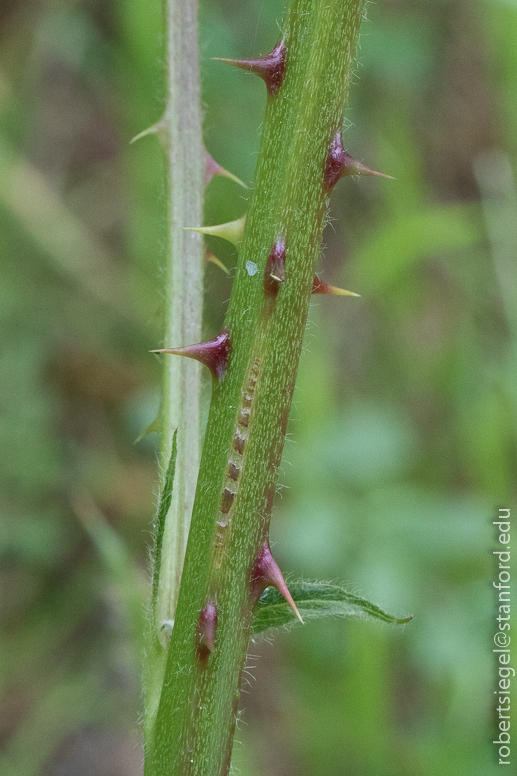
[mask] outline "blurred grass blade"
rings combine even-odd
[[[339,586],[327,583],[313,582],[289,583],[290,591],[304,621],[326,617],[369,617],[390,624],[402,624],[407,622],[412,618],[399,619],[392,615],[385,612],[376,605],[345,590]],[[268,587],[262,596],[255,611],[253,629],[255,634],[262,632],[270,628],[280,627],[296,621],[296,616],[281,594],[274,588]]]
[[[115,589],[130,629],[132,642],[135,652],[135,660],[139,660],[140,646],[145,619],[144,614],[144,591],[138,580],[138,571],[123,540],[108,522],[93,500],[86,491],[73,493],[72,501],[75,512],[96,548],[105,568],[108,579]]]
[[[116,262],[114,257],[61,200],[42,174],[4,139],[0,137],[0,202],[19,222],[51,262],[54,269],[61,275],[72,281],[82,290],[92,295],[125,318],[133,318],[134,311],[128,311],[128,303],[122,292],[122,278],[115,268]]]

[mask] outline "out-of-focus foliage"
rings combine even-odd
[[[247,725],[238,732],[234,763],[244,776],[274,775],[377,776],[490,776],[498,768],[493,745],[495,676],[492,649],[495,611],[492,519],[514,499],[517,419],[517,202],[514,177],[517,154],[517,4],[509,0],[395,0],[368,6],[344,142],[354,156],[397,180],[344,180],[335,190],[321,263],[323,280],[360,292],[362,299],[317,298],[312,310],[281,481],[286,486],[272,519],[276,556],[293,576],[335,580],[391,612],[416,616],[401,630],[354,620],[311,623],[252,648],[259,654],[252,695],[243,695]],[[161,151],[154,137],[129,146],[129,139],[159,117],[163,99],[161,7],[159,0],[5,0],[0,7],[0,317],[2,323],[0,461],[1,499],[1,774],[8,776],[132,776],[142,769],[138,737],[140,631],[144,614],[147,545],[156,491],[156,433],[133,442],[158,413],[160,368],[148,350],[161,344],[161,283],[165,202]],[[264,53],[276,43],[285,0],[204,0],[200,17],[206,146],[218,161],[251,185],[265,100],[261,81],[210,59]],[[233,220],[246,212],[245,192],[227,180],[215,179],[207,192],[206,223]],[[210,263],[206,275],[206,333],[212,336],[221,322],[232,281]],[[236,257],[227,244],[212,238],[210,248],[231,268]]]

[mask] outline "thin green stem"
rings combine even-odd
[[[254,188],[225,327],[229,334],[230,354],[224,379],[215,381],[175,623],[172,634],[163,689],[146,760],[146,776],[223,776],[228,774],[241,677],[247,649],[254,606],[267,580],[260,559],[268,537],[269,521],[316,266],[330,191],[324,175],[331,142],[340,127],[364,4],[364,0],[293,0],[284,31],[286,54],[284,78],[279,88],[269,95]],[[271,270],[272,257],[282,252],[285,245],[285,269]]]
[[[168,78],[168,97],[164,121],[169,140],[166,147],[169,197],[169,253],[166,269],[166,316],[164,340],[168,344],[187,344],[200,341],[201,335],[204,260],[202,237],[184,228],[202,224],[204,153],[202,138],[197,32],[197,0],[169,0],[167,4]],[[167,359],[164,369],[162,456],[164,473],[170,457],[174,432],[178,428],[178,454],[172,501],[165,529],[157,609],[159,620],[173,619],[175,611],[199,464],[199,420],[200,366],[191,360]]]
[[[199,81],[197,0],[169,0],[165,3],[167,54],[167,100],[164,116],[152,130],[158,134],[165,148],[168,185],[168,247],[165,271],[165,344],[185,344],[201,340],[204,257],[202,236],[185,230],[185,226],[201,226],[203,206],[203,179],[205,159],[201,130],[202,118]],[[155,558],[153,594],[146,654],[146,731],[151,727],[160,696],[168,638],[163,628],[170,627],[174,619],[199,465],[199,414],[201,366],[193,360],[168,358],[164,362],[164,380],[161,413],[162,428],[161,505],[172,462],[173,440],[178,439],[172,492],[167,488],[168,513],[161,516],[157,531],[160,535],[159,550]]]

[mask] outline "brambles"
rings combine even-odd
[[[241,677],[258,601],[263,622],[264,608],[279,605],[263,592],[275,586],[300,621],[304,622],[270,550],[269,526],[311,293],[350,294],[320,282],[315,274],[331,188],[342,175],[370,171],[353,161],[337,142],[364,5],[363,0],[324,2],[320,0],[293,0],[280,42],[267,57],[229,62],[264,78],[267,88],[267,105],[253,194],[246,217],[216,227],[189,226],[192,232],[226,237],[239,247],[239,261],[223,330],[215,339],[200,344],[169,347],[156,351],[201,360],[212,372],[212,397],[172,638],[157,661],[166,662],[162,686],[147,713],[146,776],[226,774],[229,769]],[[379,609],[357,598],[351,610],[379,616]],[[328,597],[329,591],[315,584],[310,590],[311,601]],[[308,590],[296,586],[303,599]],[[381,612],[387,622],[395,620]]]

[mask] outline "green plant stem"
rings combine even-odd
[[[329,196],[324,181],[325,164],[332,138],[340,128],[363,7],[363,0],[293,0],[284,31],[287,54],[285,78],[278,93],[268,99],[256,179],[225,326],[232,342],[229,363],[224,379],[214,385],[176,618],[169,649],[164,686],[146,757],[146,776],[222,776],[228,773],[241,679],[256,597],[251,593],[255,563],[268,533],[270,514],[296,375]],[[279,284],[278,296],[264,296],[264,276],[267,259],[276,240],[286,240],[285,282]],[[214,602],[218,616],[214,650],[203,654],[199,644],[199,618],[208,601]],[[230,513],[221,515],[221,506],[228,483],[228,466],[233,459],[240,470]],[[249,396],[253,395],[248,426],[244,429],[238,420]],[[245,439],[240,452],[235,448],[238,436]]]
[[[166,343],[188,344],[201,340],[204,258],[202,237],[184,228],[202,224],[204,152],[202,143],[197,32],[197,0],[170,0],[167,4],[168,76],[168,99],[164,121],[169,140],[166,146],[169,200],[169,252],[166,269],[166,318],[164,339]],[[199,464],[199,435],[200,365],[191,360],[170,358],[165,361],[164,368],[162,459],[164,473],[171,455],[173,435],[178,428],[178,452],[172,499],[165,526],[157,606],[157,621],[170,620],[174,618]]]
[[[168,248],[165,272],[165,343],[181,344],[198,342],[201,338],[203,293],[204,249],[202,236],[184,229],[190,226],[201,226],[202,220],[204,184],[203,179],[205,158],[201,130],[202,118],[199,81],[197,0],[168,0],[165,6],[167,51],[167,101],[164,116],[152,130],[158,134],[165,148],[168,183]],[[201,365],[189,359],[169,358],[164,361],[164,380],[161,412],[162,432],[161,500],[171,460],[174,436],[177,430],[177,456],[170,504],[164,521],[157,531],[162,531],[159,554],[155,559],[154,575],[156,579],[146,654],[146,730],[150,726],[159,700],[166,657],[167,636],[163,630],[163,623],[171,624],[174,619],[199,465],[200,424],[199,417]]]

